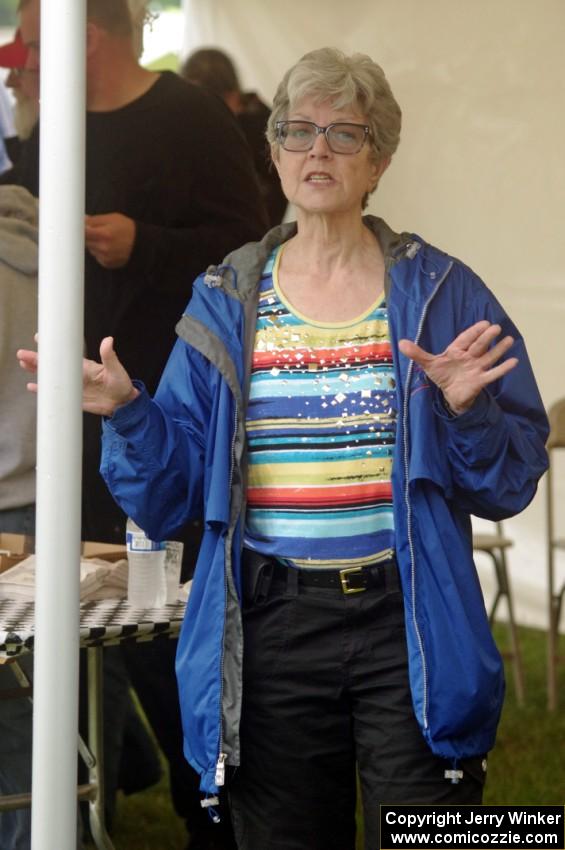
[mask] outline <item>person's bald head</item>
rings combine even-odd
[[[132,36],[132,21],[127,0],[87,0],[87,20],[93,22],[110,33],[117,36],[128,37]],[[27,9],[32,9],[39,15],[40,0],[20,0],[18,7],[20,13]]]
[[[98,30],[106,32],[111,38],[123,40],[133,44],[133,25],[127,0],[87,0],[87,22]],[[28,49],[28,58],[26,66],[29,70],[39,71],[40,37],[40,0],[20,0],[18,7],[20,18],[20,29],[24,43]]]

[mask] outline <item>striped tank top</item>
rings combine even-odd
[[[383,297],[355,320],[347,323],[315,323],[297,313],[285,300],[276,281],[281,247],[270,256],[261,277],[254,351],[246,425],[249,463],[245,546],[300,568],[330,568],[361,566],[391,557],[394,544],[391,474],[396,428],[396,394],[387,313]]]

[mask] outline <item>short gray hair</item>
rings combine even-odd
[[[329,99],[337,110],[353,105],[360,109],[366,117],[371,132],[370,141],[373,158],[378,162],[393,155],[400,141],[401,111],[383,71],[368,55],[357,53],[348,56],[336,48],[326,47],[309,52],[287,71],[277,89],[267,127],[267,138],[271,145],[276,144],[276,122],[287,119],[290,109],[307,97],[313,97],[319,104]]]

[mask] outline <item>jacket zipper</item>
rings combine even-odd
[[[221,752],[220,751],[216,767],[215,776],[215,783],[219,788],[225,784],[225,764],[227,756],[225,753]],[[222,746],[222,742],[220,742],[220,749]]]
[[[407,522],[407,533],[411,564],[411,592],[412,618],[422,664],[423,695],[422,719],[424,728],[428,729],[428,675],[426,659],[422,636],[417,620],[416,607],[415,572],[416,568],[412,528],[412,511],[409,490],[409,451],[408,428],[409,396],[409,389],[412,377],[414,361],[411,360],[408,367],[403,404],[403,435],[404,439],[403,456],[405,483],[404,494]],[[435,286],[424,306],[418,325],[414,342],[418,345],[429,308],[438,291],[453,267],[453,261],[450,261],[446,270]]]
[[[220,665],[219,702],[220,707],[219,720],[218,754],[215,769],[215,783],[219,788],[225,784],[225,767],[227,755],[224,751],[224,740],[223,717],[222,709],[223,705],[225,657],[225,624],[227,620],[227,613],[229,585],[226,559],[224,570],[224,591],[225,595],[224,616],[224,636],[222,642]],[[194,334],[189,338],[179,332],[179,336],[205,357],[207,361],[216,367],[232,391],[235,406],[234,425],[231,447],[231,464],[229,478],[229,493],[232,488],[235,463],[235,447],[239,418],[239,408],[237,394],[232,384],[231,376],[224,370],[219,362],[211,356],[208,348],[203,345],[201,336],[197,334],[195,339]],[[235,526],[230,517],[227,545],[231,546],[231,541],[233,537],[233,530]],[[206,332],[211,334],[218,339],[215,333],[206,328]],[[203,324],[197,321],[199,325]]]
[[[220,693],[219,706],[220,704],[218,759],[216,764],[215,779],[215,783],[219,788],[225,784],[225,766],[227,755],[223,752],[224,746],[223,717],[224,662],[225,660],[225,642],[223,639],[222,646],[220,668]],[[238,421],[238,417],[237,400],[235,400],[235,409],[234,426],[231,449],[231,465],[229,479],[229,492],[232,492],[233,475],[235,463],[235,443],[237,435]],[[225,606],[224,611],[224,625],[227,620],[227,599],[228,595],[227,560],[225,561],[224,576]],[[228,541],[231,548],[231,536]]]

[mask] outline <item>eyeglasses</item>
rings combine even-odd
[[[328,146],[332,152],[340,154],[356,154],[361,150],[370,132],[369,126],[360,124],[339,122],[331,124],[325,127],[321,127],[310,121],[289,120],[276,122],[277,140],[285,150],[295,152],[304,152],[313,148],[317,135],[324,134]]]

